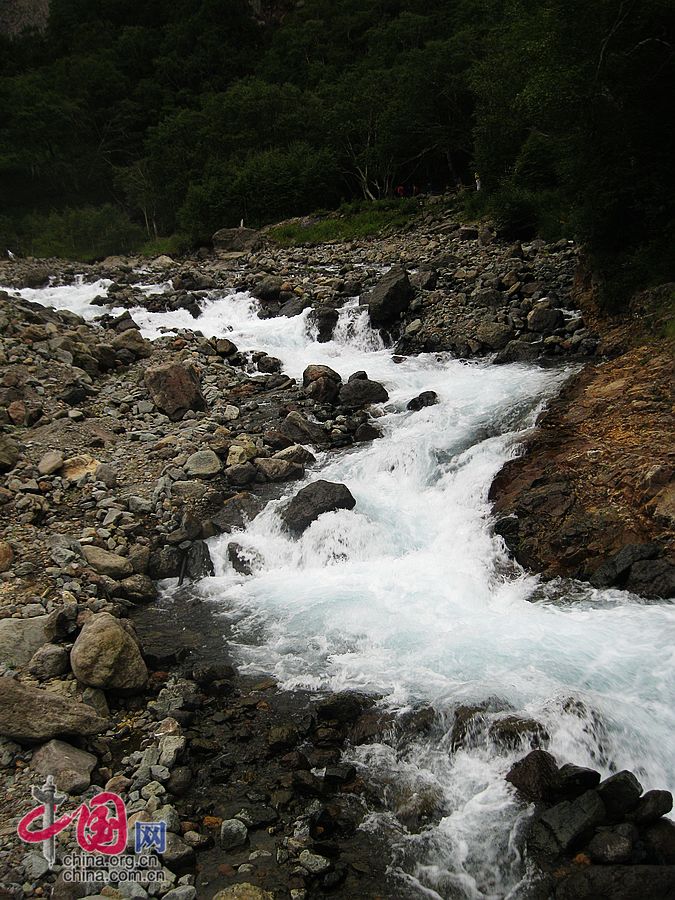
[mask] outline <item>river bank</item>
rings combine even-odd
[[[500,652],[501,615],[494,619],[493,598],[509,607],[510,627],[532,634],[531,606],[550,642],[554,622],[529,601],[536,583],[523,581],[489,527],[488,488],[549,399],[582,361],[595,357],[601,336],[574,305],[575,250],[568,245],[515,247],[433,216],[416,232],[352,245],[284,250],[265,245],[258,234],[222,235],[219,254],[185,262],[110,260],[83,273],[62,263],[5,265],[0,281],[23,292],[3,299],[3,509],[2,642],[4,671],[42,695],[61,696],[101,736],[85,743],[96,755],[91,784],[114,784],[136,813],[171,821],[165,888],[205,898],[244,882],[277,896],[414,896],[425,888],[450,897],[465,888],[503,897],[522,877],[519,842],[509,843],[520,806],[502,778],[533,741],[606,774],[631,764],[655,710],[644,707],[634,745],[614,738],[611,705],[587,671],[555,682],[544,656],[535,663],[550,681],[534,694],[526,678],[516,691],[477,659],[476,631]],[[15,739],[3,745],[10,806],[3,808],[3,864],[15,896],[41,896],[51,881],[13,835],[16,804],[30,808],[31,744],[69,733],[59,721],[27,742],[12,714]],[[319,475],[353,490],[357,517],[332,504],[293,542],[279,530],[280,499]],[[457,856],[458,841],[475,841],[484,820],[470,821],[473,786],[489,796],[500,837],[484,861]],[[650,447],[664,424],[661,408],[635,405],[631,433],[645,464],[664,465]],[[649,641],[667,624],[629,603],[616,635],[619,656],[632,652],[639,666],[640,646],[628,651],[633,623]],[[572,584],[591,635],[607,632],[602,605],[624,602],[615,593],[601,599]],[[604,561],[626,544],[626,532],[600,528],[606,543],[588,547],[589,558]],[[447,611],[430,614],[413,586],[441,596],[449,578],[456,586]],[[472,705],[482,724],[461,753],[452,732]],[[652,787],[665,787],[666,757],[655,755],[641,776]],[[625,491],[623,516],[665,489],[652,475],[653,494]],[[650,362],[646,356],[615,361],[637,382]],[[401,620],[380,643],[367,640],[392,616]],[[662,516],[651,561],[669,548]],[[475,360],[468,364],[433,355],[447,351]],[[94,660],[101,652],[114,660],[102,674]],[[546,574],[592,575],[580,567]],[[450,534],[458,544],[441,566]],[[136,623],[144,653],[139,655],[130,619]],[[569,705],[579,691],[592,706]],[[119,656],[134,658],[134,666],[117,666]],[[609,416],[623,416],[618,399]]]

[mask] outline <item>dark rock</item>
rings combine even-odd
[[[418,411],[425,407],[431,406],[438,403],[438,396],[435,391],[430,390],[422,392],[416,397],[410,400],[405,409],[412,411]]]
[[[535,359],[539,356],[540,350],[539,345],[520,340],[511,340],[503,349],[498,352],[494,359],[494,363],[501,364],[524,361],[530,361]]]
[[[560,310],[551,308],[542,304],[537,304],[530,312],[527,317],[527,325],[530,330],[540,333],[549,334],[564,325],[564,318],[563,314]]]
[[[675,823],[669,819],[661,819],[645,829],[641,835],[647,852],[649,861],[662,865],[675,866]]]
[[[375,426],[367,422],[360,424],[354,433],[354,442],[363,442],[373,440],[381,437],[382,435],[380,431]]]
[[[262,242],[262,238],[259,232],[253,229],[241,227],[239,228],[227,228],[221,229],[215,232],[212,237],[213,248],[218,252],[229,253],[251,252],[258,249]]]
[[[282,364],[280,359],[268,355],[264,355],[257,360],[257,367],[260,372],[271,374],[280,373],[282,369]]]
[[[510,748],[516,748],[523,744],[527,744],[534,748],[547,741],[550,737],[542,724],[535,720],[517,716],[507,716],[503,718],[494,719],[488,723],[487,731],[491,739],[503,746]]]
[[[309,397],[319,402],[326,403],[334,403],[337,399],[342,379],[340,375],[329,367],[320,365],[311,365],[304,370],[303,377],[304,394]]]
[[[536,856],[542,856],[546,858],[556,857],[562,852],[566,851],[574,844],[586,835],[590,834],[594,828],[604,822],[606,814],[605,806],[596,791],[588,791],[573,802],[563,801],[547,810],[534,822],[528,838],[528,849]]]
[[[559,771],[554,757],[549,753],[540,749],[536,749],[514,764],[506,776],[506,780],[514,786],[520,794],[529,800],[540,801],[549,801],[555,796],[559,783]]]
[[[352,510],[357,503],[348,488],[342,484],[319,480],[301,489],[281,511],[281,517],[285,525],[292,533],[299,535],[314,521],[324,513],[341,509]]]
[[[620,582],[627,575],[633,564],[639,561],[654,559],[659,551],[659,545],[653,542],[645,544],[632,544],[624,546],[621,550],[606,560],[598,567],[590,578],[590,582],[594,587],[601,588],[609,587]]]
[[[295,297],[283,303],[279,311],[279,315],[285,317],[294,317],[302,313],[304,310],[312,302],[306,297]]]
[[[240,574],[248,576],[252,574],[250,555],[238,542],[230,542],[227,546],[227,556],[234,570]]]
[[[14,468],[19,458],[19,449],[17,444],[10,438],[6,435],[0,433],[0,472],[7,472]]]
[[[253,494],[243,491],[224,501],[223,508],[211,516],[211,520],[221,532],[229,532],[233,529],[239,529],[244,527],[256,517],[263,508],[262,502]]]
[[[167,545],[151,553],[148,565],[148,573],[150,577],[156,580],[178,577],[182,566],[183,558],[183,553],[176,547]]]
[[[368,303],[371,323],[374,327],[387,327],[393,324],[399,317],[401,313],[407,310],[414,295],[414,290],[409,280],[407,272],[399,267],[393,267],[389,272],[385,274],[364,300]]]
[[[177,420],[188,410],[202,411],[206,409],[206,402],[202,394],[197,374],[192,367],[179,363],[166,363],[157,366],[149,367],[146,371],[144,377],[145,384],[156,406],[165,413],[173,420]]]
[[[503,350],[514,338],[514,331],[512,327],[504,324],[489,322],[485,322],[476,330],[476,339],[490,350],[497,351]]]
[[[373,706],[375,701],[371,696],[354,692],[343,692],[330,695],[317,703],[315,709],[319,722],[330,721],[336,721],[343,725],[356,721],[363,712]]]
[[[587,846],[586,851],[593,862],[610,865],[629,862],[632,856],[634,844],[637,834],[636,829],[630,823],[616,826],[599,828]]]
[[[327,444],[328,440],[327,434],[321,426],[306,419],[300,413],[293,411],[288,414],[282,423],[279,430],[290,439],[292,443],[319,445]]]
[[[635,865],[633,866],[579,866],[572,869],[570,875],[561,881],[555,889],[554,900],[672,900],[675,881],[675,867]]]
[[[208,546],[204,541],[194,541],[190,546],[186,555],[184,570],[184,576],[191,580],[195,580],[205,577],[214,575],[215,571],[212,559],[211,559]]]
[[[628,578],[625,585],[626,589],[646,597],[659,597],[667,600],[675,597],[675,565],[667,559],[652,559],[635,562],[631,567]]]
[[[623,770],[601,782],[597,788],[597,792],[604,804],[610,818],[621,818],[635,809],[643,792],[642,786],[631,771]]]
[[[633,822],[639,826],[646,825],[656,821],[670,812],[673,807],[673,797],[670,791],[663,790],[653,790],[647,792],[642,796],[634,810],[628,816],[629,821]]]
[[[309,321],[317,327],[317,341],[321,343],[329,342],[332,339],[335,326],[337,324],[339,317],[338,311],[331,307],[324,306],[314,309],[310,314]]]
[[[601,777],[599,772],[592,769],[571,764],[564,764],[559,771],[559,793],[563,796],[571,796],[575,797],[582,794],[586,791],[595,788],[600,782]]]
[[[339,402],[344,406],[351,408],[358,408],[368,404],[385,402],[390,398],[385,388],[379,383],[366,378],[359,378],[352,380],[350,379],[347,384],[343,384],[339,391]]]
[[[187,766],[177,766],[172,771],[166,785],[167,790],[172,794],[176,796],[182,796],[189,790],[193,778],[191,769]]]
[[[277,276],[267,276],[257,283],[251,292],[254,297],[264,303],[270,303],[278,301],[283,283],[283,279]]]

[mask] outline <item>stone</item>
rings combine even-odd
[[[628,816],[629,820],[637,825],[644,825],[649,824],[667,815],[673,809],[673,797],[670,791],[664,790],[653,790],[645,793],[640,799],[636,807]]]
[[[548,857],[554,857],[567,850],[579,839],[604,822],[606,815],[605,807],[597,791],[588,791],[575,801],[562,801],[544,812],[534,823],[528,838],[528,847],[533,854]]]
[[[137,603],[151,602],[157,598],[157,588],[153,580],[149,576],[139,573],[133,575],[123,579],[118,585],[127,599]]]
[[[662,865],[675,865],[675,824],[672,820],[663,818],[649,826],[642,832],[642,838],[648,854],[649,861]]]
[[[136,358],[146,358],[152,355],[152,345],[142,337],[139,330],[133,328],[128,328],[114,336],[110,343],[115,351],[123,350],[128,352]]]
[[[414,295],[414,289],[409,280],[407,272],[400,267],[395,266],[381,278],[365,299],[368,305],[371,324],[374,328],[388,327],[395,323],[401,314],[407,310]]]
[[[316,460],[313,454],[300,444],[295,444],[276,452],[273,456],[274,459],[285,460],[303,465],[314,463]]]
[[[64,460],[63,452],[52,450],[45,453],[40,460],[37,467],[40,475],[44,476],[48,476],[58,471],[63,466]]]
[[[328,443],[328,436],[321,426],[308,420],[295,410],[287,415],[281,425],[279,430],[294,443],[302,444],[321,445]]]
[[[303,387],[305,395],[319,402],[334,403],[338,397],[339,389],[342,380],[340,375],[328,366],[322,365],[309,365],[303,373]]]
[[[654,542],[642,544],[632,544],[626,545],[599,565],[590,578],[590,582],[594,587],[603,588],[620,583],[625,580],[635,564],[641,561],[653,559],[659,552],[659,545]]]
[[[0,735],[20,741],[31,742],[44,741],[62,735],[74,735],[78,736],[99,734],[107,728],[107,720],[98,716],[91,706],[68,699],[42,689],[22,684],[8,677],[2,677],[0,681]]]
[[[530,330],[540,333],[551,333],[564,325],[564,318],[563,314],[560,310],[551,308],[547,305],[537,304],[527,315],[527,325]]]
[[[230,484],[237,486],[244,486],[252,483],[256,478],[257,470],[253,464],[249,462],[228,466],[225,471],[225,477]]]
[[[201,390],[198,374],[191,366],[181,363],[165,363],[160,365],[148,367],[143,378],[154,404],[171,419],[175,421],[181,418],[187,410],[202,411],[206,409],[207,405]]]
[[[430,390],[422,392],[416,397],[410,400],[405,409],[412,411],[418,411],[425,407],[431,406],[438,403],[438,396],[435,391]]]
[[[514,337],[514,331],[512,327],[504,324],[487,322],[478,327],[476,334],[476,339],[491,350],[496,351],[503,350]]]
[[[118,620],[108,613],[103,612],[92,616],[87,622],[73,645],[70,656],[71,667],[77,679],[84,684],[94,687],[129,692],[142,690],[147,682],[148,672],[137,643],[125,629]]]
[[[251,291],[252,295],[263,303],[273,303],[279,300],[280,295],[284,282],[282,278],[278,276],[274,276],[270,275],[265,277],[259,281]]]
[[[186,867],[190,865],[194,859],[194,849],[187,844],[176,833],[168,832],[166,835],[166,848],[164,852],[159,854],[162,861],[169,869],[178,869]]]
[[[260,458],[255,461],[255,465],[258,471],[266,481],[274,482],[278,482],[296,479],[302,477],[304,473],[304,465],[290,460],[277,458]]]
[[[60,790],[70,794],[79,794],[88,788],[90,784],[90,775],[97,763],[97,757],[60,740],[51,740],[33,753],[30,765],[31,769],[42,775],[53,775],[57,786]]]
[[[605,806],[608,814],[611,818],[619,818],[635,809],[643,792],[642,786],[632,772],[623,770],[601,782],[596,789]]]
[[[222,822],[220,830],[220,843],[224,850],[229,850],[244,844],[248,837],[248,830],[245,824],[238,819],[233,818]]]
[[[549,753],[540,749],[535,749],[514,764],[505,777],[507,782],[511,783],[524,798],[534,801],[546,801],[555,796],[559,780],[559,770],[554,757]]]
[[[212,900],[274,900],[274,894],[248,882],[243,882],[231,886],[219,891],[213,895]]]
[[[598,865],[580,865],[572,868],[568,877],[561,880],[555,890],[554,896],[555,900],[672,900],[675,881],[675,866],[627,865],[612,866]]]
[[[163,895],[163,900],[195,900],[197,893],[196,888],[191,885],[182,885],[169,891]]]
[[[643,596],[670,599],[675,597],[675,565],[667,559],[655,559],[651,560],[644,560],[636,562],[631,566],[628,578],[625,585],[626,589]]]
[[[34,655],[48,640],[48,635],[47,631],[49,616],[44,615],[23,619],[8,618],[0,619],[0,662],[13,666],[23,666],[28,664]]]
[[[0,573],[7,572],[12,566],[14,559],[14,552],[10,544],[6,541],[0,539]]]
[[[307,870],[309,874],[316,877],[328,871],[331,867],[331,862],[323,856],[313,853],[308,850],[303,850],[300,854],[298,860],[301,866]]]
[[[219,230],[214,233],[211,240],[215,251],[223,253],[231,253],[250,252],[258,249],[262,242],[262,236],[257,230],[241,227],[239,228],[224,228]]]
[[[596,833],[586,847],[586,851],[593,862],[609,865],[629,862],[633,852],[634,843],[637,832],[633,826],[624,824],[611,828],[606,827],[598,829]]]
[[[6,435],[0,433],[0,472],[7,472],[14,468],[19,458],[19,448],[15,441]]]
[[[559,771],[559,793],[564,796],[571,795],[575,797],[580,795],[586,791],[595,788],[599,783],[601,778],[600,773],[592,769],[571,764],[564,764]]]
[[[191,580],[195,580],[215,574],[215,570],[207,544],[203,541],[193,541],[189,547],[185,564],[184,573],[187,578]]]
[[[214,451],[208,449],[195,452],[188,457],[184,467],[187,474],[192,477],[199,477],[206,478],[211,477],[219,473],[222,469],[222,465],[220,460]]]
[[[48,643],[38,649],[29,661],[28,667],[28,671],[39,679],[44,680],[59,676],[63,674],[68,670],[69,660],[69,656],[66,649],[56,644]]]
[[[366,378],[359,378],[342,385],[339,391],[339,401],[341,405],[351,408],[358,408],[373,403],[380,403],[385,402],[390,398],[385,388],[379,383]]]
[[[374,698],[351,690],[332,694],[318,702],[316,706],[317,719],[322,722],[331,721],[336,721],[341,724],[355,722],[363,712],[374,705]]]
[[[131,576],[133,573],[133,568],[131,562],[126,558],[93,545],[86,545],[82,547],[82,553],[88,564],[91,568],[99,574],[118,580]]]
[[[281,511],[281,518],[288,529],[294,534],[299,535],[314,521],[324,513],[342,509],[352,510],[355,506],[356,501],[347,487],[342,484],[319,480],[301,489]]]
[[[354,441],[358,443],[377,439],[381,437],[382,433],[373,424],[366,422],[358,426],[354,434]]]

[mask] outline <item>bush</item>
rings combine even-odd
[[[409,224],[418,213],[419,207],[417,201],[411,199],[374,201],[357,201],[353,203],[343,203],[337,214],[316,213],[301,221],[291,222],[276,226],[270,230],[270,237],[282,246],[309,245],[323,243],[332,243],[363,238],[378,234],[387,229],[400,229]]]
[[[55,211],[45,216],[34,214],[25,218],[20,226],[22,254],[40,257],[55,256],[74,260],[91,261],[115,254],[126,254],[134,252],[142,245],[145,235],[144,230],[132,222],[124,211],[110,203],[100,207],[89,206]]]
[[[187,236],[179,234],[175,234],[167,237],[159,237],[153,240],[146,242],[140,249],[140,254],[146,258],[154,258],[158,256],[165,255],[173,257],[179,257],[188,253],[192,248],[192,243]]]

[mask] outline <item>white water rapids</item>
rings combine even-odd
[[[334,341],[320,345],[308,331],[306,316],[260,320],[250,296],[213,293],[196,321],[186,312],[159,314],[131,310],[146,337],[156,337],[163,328],[188,328],[232,339],[242,350],[259,349],[281,358],[286,373],[299,379],[308,363],[327,363],[345,377],[360,368],[385,385],[391,397],[379,422],[384,437],[353,449],[319,456],[306,481],[319,477],[346,483],[356,499],[356,509],[323,515],[296,541],[282,531],[273,501],[236,539],[257,558],[252,577],[236,575],[226,559],[227,534],[210,542],[217,573],[198,585],[233,629],[240,668],[273,672],[284,686],[368,690],[383,696],[382,705],[401,710],[426,702],[446,716],[447,726],[397,748],[382,744],[359,747],[353,757],[381,787],[393,813],[371,816],[370,827],[387,829],[395,844],[395,861],[420,896],[451,898],[513,897],[524,872],[514,838],[522,821],[522,807],[503,775],[530,747],[507,750],[488,743],[450,753],[448,730],[455,705],[498,699],[515,714],[541,721],[550,736],[550,749],[559,761],[592,766],[606,775],[623,768],[634,770],[645,788],[675,788],[675,605],[647,601],[621,591],[599,591],[572,582],[544,585],[509,561],[500,538],[494,535],[487,496],[490,484],[547,398],[554,395],[570,372],[519,364],[499,366],[429,354],[396,363],[356,308],[343,310]],[[21,292],[24,297],[92,317],[102,310],[87,305],[106,283]],[[394,819],[393,812],[427,803],[441,812],[419,833],[407,833]],[[438,392],[440,403],[417,412],[405,411],[407,401],[427,388]]]

